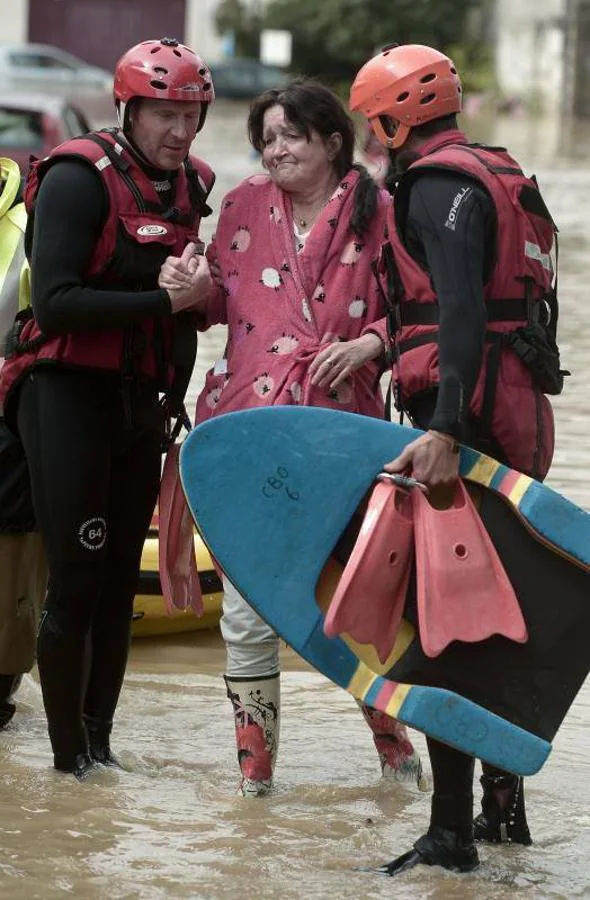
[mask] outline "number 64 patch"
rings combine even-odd
[[[96,517],[86,521],[79,527],[78,534],[80,542],[86,549],[94,551],[102,549],[106,543],[107,527],[106,520],[101,517]]]

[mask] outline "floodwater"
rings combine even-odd
[[[483,847],[480,870],[464,877],[422,867],[394,880],[354,870],[358,866],[380,864],[407,850],[429,821],[429,797],[407,787],[382,784],[370,736],[352,698],[284,650],[282,738],[273,796],[247,801],[235,795],[238,777],[230,712],[223,685],[223,649],[216,631],[179,637],[135,641],[116,722],[114,745],[129,771],[104,770],[83,785],[52,770],[40,692],[35,674],[26,677],[18,697],[18,715],[0,737],[0,897],[21,900],[73,897],[85,900],[188,898],[259,900],[378,898],[453,900],[521,898],[573,898],[590,896],[590,875],[587,862],[590,849],[590,689],[586,683],[557,737],[550,760],[539,775],[527,781],[529,819],[535,843],[531,848]],[[535,171],[561,231],[560,266],[562,363],[572,370],[565,395],[555,400],[559,442],[549,483],[586,508],[590,508],[589,393],[590,330],[586,325],[590,259],[590,172],[583,154],[590,130],[580,127],[564,135],[551,126],[514,119],[498,122],[490,139],[508,143],[527,168]],[[245,107],[219,103],[199,141],[199,152],[215,166],[219,177],[212,203],[216,209],[224,192],[259,164],[250,156],[244,134]],[[206,370],[223,348],[223,329],[203,338],[191,394],[193,401]],[[425,755],[422,735],[416,735],[416,744]],[[205,231],[209,237],[215,224],[209,219]]]

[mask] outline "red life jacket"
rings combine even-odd
[[[92,133],[63,143],[46,158],[33,164],[26,184],[24,200],[30,217],[34,214],[35,201],[43,178],[50,167],[61,160],[80,159],[88,161],[100,177],[108,198],[108,215],[85,275],[85,280],[94,287],[136,291],[156,289],[160,267],[168,255],[180,255],[188,242],[197,240],[201,217],[210,213],[206,200],[214,182],[214,174],[207,164],[195,157],[188,157],[176,176],[173,209],[165,210],[153,184],[114,129]],[[188,384],[187,369],[192,369],[196,347],[196,335],[187,359],[187,340],[179,337],[180,329],[196,331],[185,315],[141,320],[129,327],[70,333],[45,337],[30,312],[19,334],[15,350],[3,366],[0,384],[0,401],[7,401],[12,390],[31,368],[42,363],[95,370],[120,371],[130,377],[142,375],[155,380],[160,391],[169,393],[180,370]],[[182,345],[185,351],[183,360],[176,348]]]
[[[499,446],[511,466],[541,479],[547,473],[553,453],[554,429],[551,405],[533,380],[530,370],[510,347],[505,336],[515,334],[518,327],[544,318],[549,303],[556,310],[551,256],[556,230],[534,180],[526,177],[504,149],[469,144],[461,131],[440,133],[423,145],[421,158],[411,165],[398,184],[388,227],[394,271],[389,287],[394,287],[395,345],[394,377],[398,409],[407,409],[416,395],[433,390],[439,382],[438,355],[438,305],[429,272],[422,268],[406,249],[398,218],[414,178],[419,171],[449,169],[467,175],[481,183],[494,203],[497,223],[494,260],[484,293],[488,314],[484,359],[471,402],[471,412],[478,420],[481,430]],[[461,198],[458,193],[445,225],[452,230]]]

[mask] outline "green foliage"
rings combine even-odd
[[[448,52],[454,60],[462,76],[466,93],[488,90],[494,85],[492,50],[482,42],[465,38],[467,18],[470,12],[485,5],[485,0],[267,0],[221,0],[216,15],[216,25],[220,33],[232,32],[235,37],[235,51],[238,56],[258,57],[260,31],[264,28],[288,29],[293,35],[293,72],[316,76],[334,85],[348,84],[362,65],[386,43],[423,43]]]
[[[489,92],[495,89],[494,53],[490,46],[479,42],[469,41],[446,46],[445,50],[453,60],[461,76],[465,96],[471,93]]]
[[[332,82],[350,78],[379,48],[388,43],[422,43],[443,49],[462,40],[467,13],[481,4],[482,0],[269,0],[263,20],[263,27],[287,29],[293,33],[293,71],[317,76]]]

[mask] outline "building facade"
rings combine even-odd
[[[54,44],[93,64],[112,69],[119,56],[130,46],[144,39],[168,36],[177,37],[197,49],[208,62],[215,62],[222,58],[224,42],[215,27],[215,12],[220,0],[0,0],[3,43],[36,42]],[[590,0],[488,0],[495,5],[494,23],[497,80],[504,97],[526,102],[533,100],[545,110],[590,117]],[[267,0],[249,0],[258,4]]]
[[[590,117],[590,0],[496,0],[495,31],[497,81],[504,96],[527,102],[532,101],[545,110],[563,113],[585,118]]]
[[[214,17],[219,0],[121,0],[0,0],[0,13],[2,24],[2,42],[7,44],[33,42],[54,44],[92,64],[111,70],[123,51],[141,40],[165,36],[176,37],[199,50],[207,61],[218,61],[222,55],[222,38],[216,33]]]

